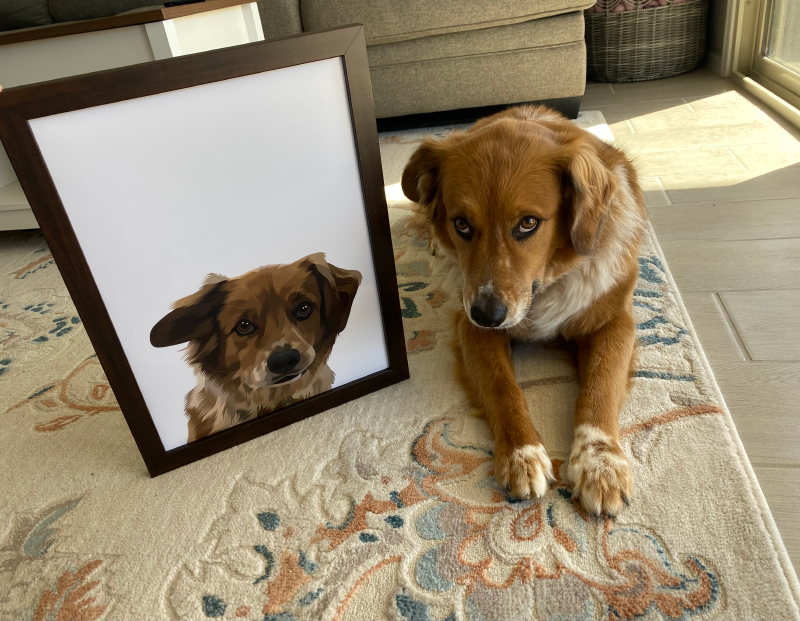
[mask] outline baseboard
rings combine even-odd
[[[377,119],[378,131],[382,132],[403,130],[473,122],[481,118],[504,110],[517,105],[530,104],[544,104],[558,111],[571,119],[577,118],[580,108],[582,96],[577,96],[511,104],[470,108],[383,118]]]
[[[713,52],[706,51],[705,56],[706,66],[714,72],[719,75],[724,77],[724,73],[723,62],[722,56]]]
[[[39,225],[30,208],[6,210],[0,212],[0,231],[6,231],[32,229],[38,229]]]

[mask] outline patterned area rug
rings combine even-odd
[[[572,500],[563,462],[569,453],[573,409],[578,387],[573,352],[563,343],[519,346],[514,353],[517,373],[538,430],[561,476],[543,500],[521,502],[507,497],[492,475],[492,439],[484,422],[473,416],[455,379],[449,340],[450,311],[456,303],[438,261],[407,226],[408,204],[388,186],[397,272],[413,379],[161,477],[150,479],[42,237],[32,232],[0,236],[0,469],[0,619],[390,619],[418,621],[468,619],[798,619],[798,581],[652,232],[642,248],[634,304],[640,345],[635,386],[621,417],[623,444],[634,472],[636,491],[632,505],[615,521],[590,517]],[[409,132],[381,137],[387,178],[395,176],[421,135]]]

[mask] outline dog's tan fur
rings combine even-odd
[[[412,156],[403,173],[402,188],[407,197],[418,204],[416,224],[430,231],[436,251],[460,267],[464,311],[456,320],[457,346],[464,383],[472,399],[480,406],[495,437],[495,476],[517,497],[542,496],[552,475],[552,466],[531,420],[524,396],[515,379],[510,346],[512,340],[548,339],[561,335],[577,344],[581,387],[575,410],[575,436],[568,472],[584,508],[595,514],[618,514],[633,493],[631,471],[619,441],[618,415],[628,395],[636,331],[632,314],[632,295],[638,272],[638,247],[647,221],[644,200],[634,168],[624,154],[546,107],[522,106],[483,119],[468,130],[438,141],[426,140]],[[474,302],[492,295],[508,309],[502,324],[492,328],[480,327],[470,316]],[[539,222],[530,237],[518,239],[524,217],[533,215]],[[472,238],[466,240],[455,228],[467,221]]]
[[[323,254],[319,253],[304,258],[292,264],[265,266],[235,278],[210,275],[199,292],[175,302],[172,311],[156,324],[151,333],[151,343],[158,348],[188,342],[186,357],[197,377],[197,386],[187,394],[188,438],[190,442],[331,388],[335,374],[326,364],[337,336],[345,328],[361,277],[359,272],[336,267],[326,262]],[[291,382],[279,383],[287,374],[277,375],[268,369],[267,360],[272,353],[295,349],[302,355],[290,377],[296,372],[303,373]],[[243,320],[253,325],[253,333],[244,335],[237,333],[237,325]],[[297,316],[297,309],[304,304],[310,305],[312,314],[301,320]]]

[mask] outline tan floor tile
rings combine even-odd
[[[658,112],[685,105],[685,100],[680,99],[672,99],[603,105],[597,107],[603,114],[609,124]]]
[[[778,464],[800,465],[800,418],[797,414],[797,404],[800,400],[800,363],[750,362],[716,362],[713,367],[714,373],[735,422],[749,459],[755,464],[773,465]]]
[[[681,204],[726,201],[790,198],[800,197],[800,172],[796,166],[767,172],[751,171],[744,171],[733,173],[707,173],[691,175],[661,175],[660,179],[672,203]]]
[[[610,84],[606,83],[591,82],[587,82],[584,95],[596,94],[601,93],[614,93],[614,89]]]
[[[663,206],[668,206],[670,203],[666,195],[662,189],[657,178],[653,177],[639,177],[639,182],[645,194],[647,208]]]
[[[727,312],[752,359],[757,360],[767,360],[800,361],[800,315],[797,311],[800,306],[800,290],[787,290],[785,291],[740,291],[722,292],[720,296]],[[800,287],[800,279],[796,284]]]
[[[726,202],[663,206],[650,206],[651,219],[659,241],[684,240],[709,241],[720,240],[737,240],[800,237],[800,198]]]
[[[745,94],[734,90],[723,93],[707,96],[692,96],[683,98],[688,108],[695,112],[699,118],[704,118],[715,124],[724,123],[734,124],[752,120],[761,120],[773,122],[769,114],[760,108],[752,104]],[[776,122],[775,127],[781,127]]]
[[[776,133],[782,130],[770,119],[761,114],[755,114],[749,110],[738,111],[694,110],[688,105],[684,105],[632,118],[631,122],[636,132],[641,133],[655,132],[666,129],[685,128],[703,128],[758,123],[767,133]]]
[[[610,130],[613,136],[617,139],[621,136],[628,135],[632,135],[634,132],[632,128],[629,124],[627,120],[623,120],[616,122],[612,123],[606,119]]]
[[[667,127],[655,130],[641,131],[636,127],[636,118],[630,122],[634,127],[635,134],[617,136],[618,141],[625,150],[634,153],[669,151],[680,152],[687,149],[704,149],[746,144],[771,144],[778,148],[791,147],[795,142],[793,138],[781,131],[774,131],[767,126],[764,121],[755,121],[734,125],[723,125],[691,127],[687,126]]]
[[[770,171],[792,166],[800,165],[800,142],[793,144],[780,143],[780,145],[768,144],[735,145],[728,148],[735,156],[748,170],[759,171]]]
[[[701,171],[705,173],[712,172],[741,172],[745,170],[726,148],[717,148],[713,149],[703,149],[685,150],[678,153],[673,151],[640,153],[635,159],[635,164],[639,173],[646,176],[657,176],[695,174]]]
[[[733,83],[709,71],[701,70],[666,80],[657,80],[641,82],[614,84],[613,88],[614,92],[603,92],[599,90],[585,93],[581,107],[588,109],[598,105],[627,104],[666,99],[674,99],[678,96],[683,97],[704,97],[734,90]]]
[[[758,466],[753,468],[771,511],[790,558],[796,569],[800,568],[800,468],[775,468]]]
[[[695,330],[712,367],[719,362],[741,362],[746,360],[745,356],[725,318],[719,304],[715,299],[715,294],[708,292],[685,292],[681,296]]]
[[[681,292],[696,291],[718,291],[785,289],[793,289],[800,281],[800,239],[783,239],[699,242],[691,240],[670,241],[660,240],[667,261]]]

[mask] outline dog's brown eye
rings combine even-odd
[[[521,221],[518,228],[518,232],[523,235],[532,232],[537,226],[539,222],[534,216],[524,216]]]
[[[294,312],[295,317],[301,320],[306,319],[311,315],[313,311],[313,307],[308,302],[304,302],[297,306]]]
[[[255,331],[255,326],[250,322],[246,320],[240,320],[236,326],[235,331],[241,336],[249,335]]]
[[[471,238],[473,232],[469,223],[467,219],[463,217],[458,217],[453,220],[457,232],[463,237],[467,239]]]

